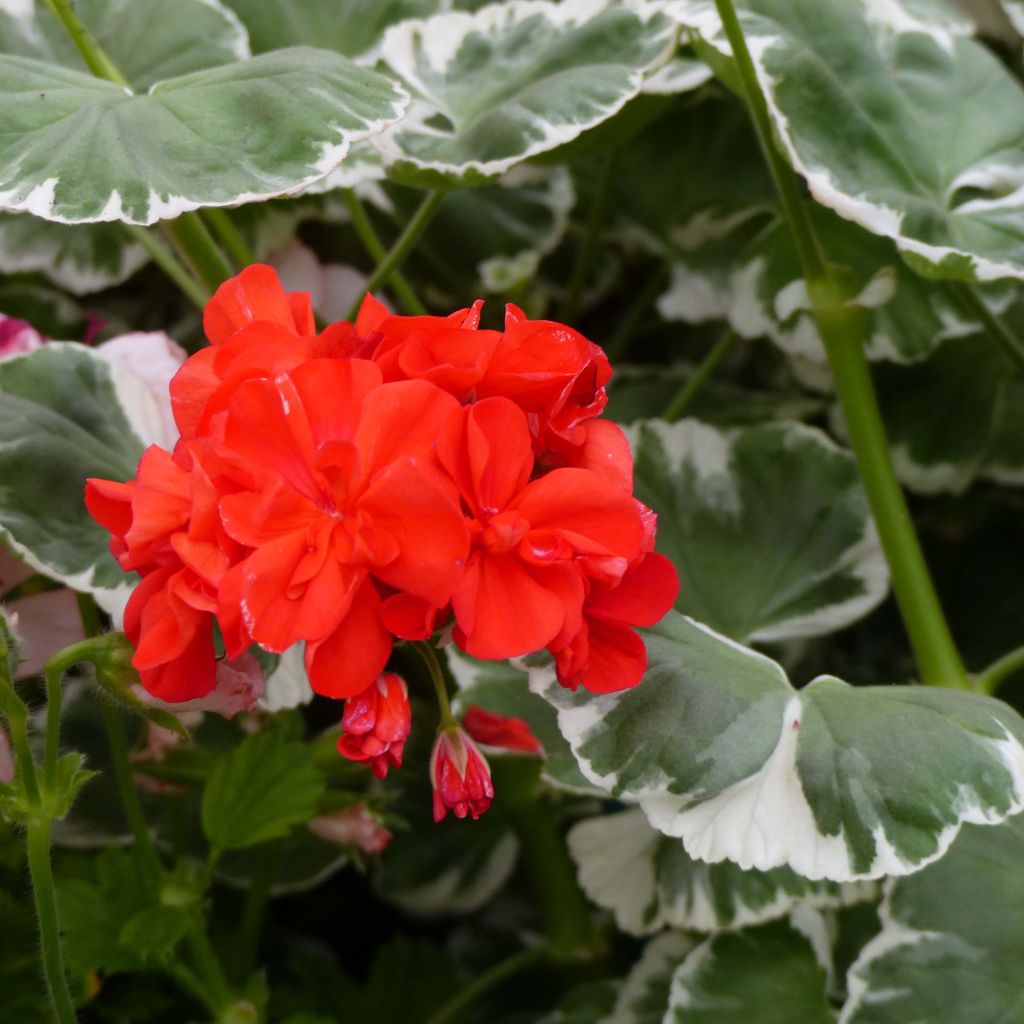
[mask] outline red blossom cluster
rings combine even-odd
[[[634,686],[645,669],[645,650],[633,627],[653,625],[673,603],[679,584],[672,564],[654,551],[655,516],[632,495],[632,457],[622,430],[600,416],[611,371],[603,350],[563,324],[531,320],[509,305],[503,331],[480,329],[481,301],[448,317],[397,317],[368,295],[354,324],[339,321],[318,333],[308,295],[284,292],[272,268],[255,264],[221,286],[205,310],[204,325],[210,345],[189,358],[171,382],[171,400],[180,437],[172,453],[151,446],[130,483],[90,479],[86,499],[91,515],[112,533],[111,549],[124,569],[142,575],[125,612],[125,631],[136,649],[133,663],[146,690],[164,701],[185,701],[208,693],[214,687],[218,657],[238,658],[254,644],[277,653],[303,641],[307,674],[316,693],[349,700],[342,752],[367,761],[378,775],[401,759],[390,682],[379,682],[395,639],[424,640],[447,626],[457,646],[480,659],[503,659],[548,649],[564,686],[604,693]],[[459,767],[462,747],[448,752]]]

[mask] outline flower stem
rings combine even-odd
[[[194,213],[187,213],[165,223],[164,227],[181,254],[202,283],[211,293],[217,289],[219,285],[232,276],[232,269],[201,218]]]
[[[353,190],[345,190],[343,194],[353,227],[369,255],[379,264],[386,258],[386,250],[363,205]],[[396,269],[392,275],[392,290],[408,314],[415,315],[426,315],[428,311],[420,301],[404,276]]]
[[[61,23],[74,43],[90,71],[95,76],[115,83],[128,89],[130,84],[102,49],[78,17],[70,0],[45,0],[47,5]]]
[[[601,230],[604,223],[611,195],[611,190],[616,153],[610,150],[605,156],[600,169],[583,236],[571,272],[562,314],[563,320],[571,325],[578,315],[583,291]]]
[[[427,192],[420,205],[392,247],[380,262],[367,283],[364,292],[370,293],[387,285],[395,271],[399,268],[426,228],[443,199],[444,193],[440,191]],[[360,298],[348,311],[345,319],[352,321],[357,314],[362,300]]]
[[[186,939],[190,951],[205,986],[210,991],[218,1015],[235,1002],[235,996],[225,976],[215,951],[201,923],[198,923],[188,931]]]
[[[835,268],[827,264],[803,202],[796,176],[775,146],[769,114],[732,0],[716,0],[716,6],[732,49],[759,141],[779,194],[784,215],[799,256],[816,324],[825,346],[850,439],[892,577],[894,589],[923,683],[964,688],[971,686],[948,627],[917,538],[906,501],[893,468],[886,435],[864,350],[867,332],[863,311],[853,306]]]
[[[983,324],[991,337],[996,341],[1016,372],[1024,371],[1024,343],[1014,334],[1003,320],[992,311],[970,285],[954,283],[952,286],[962,305]]]
[[[451,710],[445,680],[438,660],[434,650],[427,641],[416,641],[411,645],[419,654],[427,666],[435,692],[440,712],[440,720],[439,729],[443,731],[457,726],[457,722]]]
[[[44,791],[51,798],[56,796],[62,700],[62,683],[63,669],[49,662],[43,667],[47,692],[47,707],[43,766],[44,770]]]
[[[461,1010],[470,1005],[489,989],[515,974],[544,960],[548,955],[547,947],[539,946],[516,953],[500,962],[475,979],[435,1013],[428,1018],[425,1024],[448,1024]]]
[[[230,257],[239,269],[250,265],[256,262],[256,258],[244,237],[225,210],[217,207],[209,207],[202,210],[202,218],[217,237]]]
[[[52,823],[50,819],[39,817],[29,822],[27,829],[28,862],[38,917],[45,979],[55,1015],[59,1024],[75,1024],[76,1016],[66,977],[60,940],[60,933],[56,895],[51,862],[51,843]]]
[[[982,693],[992,695],[1003,681],[1008,677],[1024,668],[1024,646],[1010,652],[998,659],[981,672],[976,675],[974,682],[975,689]]]
[[[180,262],[173,250],[163,243],[158,234],[152,229],[139,226],[125,224],[125,229],[149,254],[154,261],[181,290],[194,305],[202,309],[212,294],[196,281],[184,264]]]
[[[733,329],[729,328],[717,340],[693,373],[666,408],[661,417],[669,422],[674,422],[680,418],[706,382],[729,353],[739,336]]]

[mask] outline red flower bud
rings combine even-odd
[[[472,704],[463,716],[462,723],[466,731],[472,739],[485,745],[530,753],[542,753],[542,745],[530,731],[529,725],[521,718],[504,716]]]
[[[440,822],[451,809],[457,818],[465,818],[469,813],[475,820],[490,807],[494,792],[488,764],[474,743],[459,726],[439,732],[430,760],[430,772],[433,789],[433,814],[435,822]]]
[[[406,683],[395,673],[381,673],[370,686],[346,701],[342,722],[343,732],[338,742],[339,752],[348,759],[368,763],[373,775],[383,779],[391,766],[400,767],[405,742],[411,730],[411,711]]]

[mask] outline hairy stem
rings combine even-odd
[[[731,46],[760,143],[778,191],[785,218],[800,259],[817,327],[824,343],[860,473],[890,570],[897,599],[923,683],[968,688],[969,680],[947,624],[918,541],[906,501],[893,469],[888,443],[864,350],[867,332],[863,311],[852,306],[835,269],[828,266],[808,215],[795,174],[775,147],[769,114],[732,0],[715,0]]]
[[[370,257],[379,264],[386,258],[387,252],[364,207],[353,190],[345,190],[344,197],[354,230]],[[407,313],[413,315],[426,315],[428,311],[400,271],[396,270],[392,273],[391,287],[395,295]]]
[[[387,285],[395,271],[400,267],[430,222],[445,194],[439,191],[427,192],[419,207],[389,251],[379,263],[366,285],[365,292],[370,293]],[[362,301],[362,297],[349,309],[345,320],[353,321],[357,314]]]

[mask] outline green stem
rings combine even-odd
[[[353,227],[367,252],[376,263],[380,264],[386,257],[386,250],[363,205],[353,190],[347,190],[343,193]],[[407,313],[413,315],[427,315],[428,311],[399,270],[395,270],[392,275],[392,290]]]
[[[371,276],[365,287],[365,292],[370,293],[387,285],[395,271],[399,268],[426,228],[444,197],[444,192],[434,191],[427,194],[401,234]],[[357,314],[362,300],[361,298],[349,309],[346,319],[352,322]]]
[[[211,943],[201,924],[197,923],[188,933],[187,938],[188,946],[204,984],[209,990],[213,999],[213,1006],[218,1014],[234,1003],[235,998]]]
[[[280,870],[284,849],[281,843],[264,851],[262,858],[256,868],[243,905],[242,913],[233,944],[235,972],[236,979],[243,982],[252,971],[256,963],[263,920],[271,888]]]
[[[217,1000],[205,985],[189,967],[179,961],[169,966],[169,972],[182,988],[200,1002],[215,1016],[219,1013],[221,1008]]]
[[[232,276],[232,270],[201,218],[194,213],[186,213],[163,225],[183,257],[206,288],[212,293],[226,280]]]
[[[64,27],[93,75],[120,85],[128,89],[130,84],[105,53],[79,18],[68,0],[45,0],[47,5]]]
[[[998,344],[1016,372],[1024,370],[1024,345],[1001,318],[992,312],[971,285],[953,283],[952,287],[965,308],[982,323],[990,335]]]
[[[55,889],[51,861],[51,842],[52,822],[47,818],[35,818],[28,824],[27,833],[28,862],[38,917],[45,979],[55,1015],[59,1024],[75,1024],[76,1016],[66,977],[60,940],[60,931]]]
[[[244,237],[225,210],[217,207],[209,207],[202,210],[202,218],[212,230],[223,245],[229,256],[240,269],[257,262],[255,256]]]
[[[691,402],[727,355],[739,336],[733,329],[729,328],[717,340],[693,373],[666,408],[661,417],[669,422],[674,422],[680,418]]]
[[[48,662],[44,669],[47,694],[47,707],[44,754],[44,791],[51,799],[56,795],[59,754],[62,696],[62,668],[52,668]]]
[[[578,316],[583,290],[610,200],[615,160],[615,151],[606,154],[600,170],[583,237],[574,262],[563,308],[562,317],[564,321],[571,324]]]
[[[419,654],[427,666],[435,692],[440,712],[440,721],[439,728],[443,731],[457,726],[457,721],[452,713],[442,670],[434,650],[429,642],[417,641],[411,645]]]
[[[669,276],[668,262],[663,262],[651,273],[647,282],[628,307],[615,331],[604,348],[608,358],[614,362],[624,355],[635,331],[640,322],[667,283]]]
[[[147,251],[153,260],[182,291],[191,302],[201,310],[209,300],[212,293],[199,284],[184,264],[180,262],[172,249],[164,244],[158,235],[151,229],[134,225],[124,225],[125,230]]]
[[[993,694],[1005,679],[1024,668],[1024,646],[1001,657],[975,676],[974,684],[976,690],[989,695]]]
[[[116,708],[103,699],[101,704],[115,778],[124,815],[134,838],[137,851],[153,876],[158,878],[162,870],[162,864],[147,823],[134,781],[127,742],[120,714]]]
[[[971,685],[941,609],[903,494],[893,468],[886,436],[865,353],[867,327],[863,311],[852,306],[840,279],[826,263],[806,209],[795,174],[775,148],[768,111],[732,0],[715,0],[733,52],[757,133],[781,200],[783,211],[801,262],[815,321],[825,346],[850,439],[892,577],[895,593],[923,683],[966,688]]]
[[[446,1004],[428,1018],[425,1024],[448,1024],[461,1010],[470,1005],[489,989],[515,974],[544,960],[548,954],[546,947],[535,947],[515,954],[500,962],[481,975],[463,989]]]

